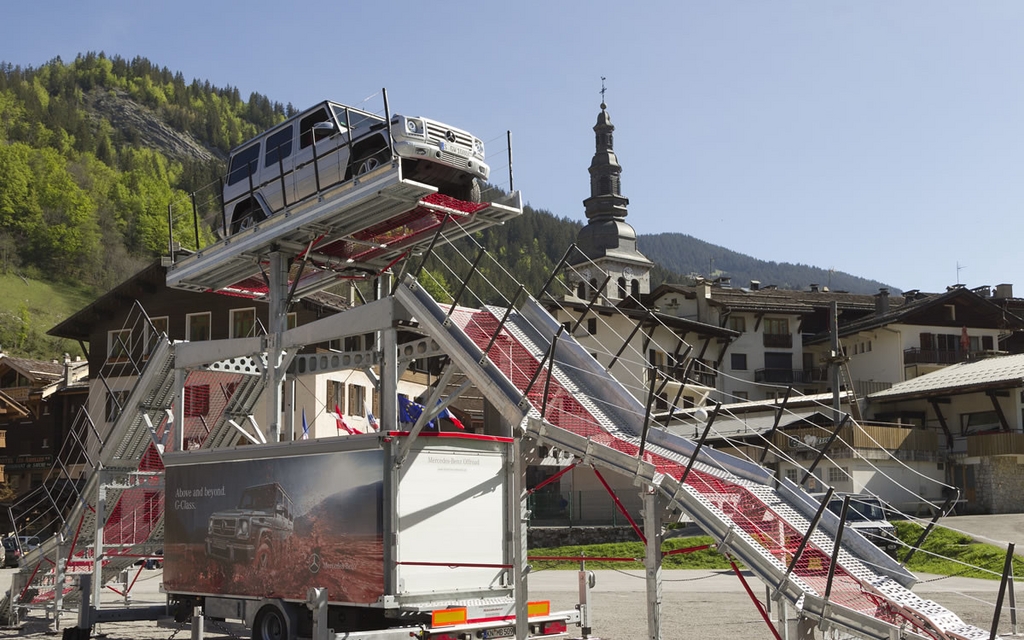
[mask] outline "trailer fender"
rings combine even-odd
[[[297,637],[298,629],[298,618],[296,606],[278,599],[263,599],[259,601],[253,601],[253,606],[246,608],[246,623],[252,630],[252,636],[254,640],[277,640],[284,638],[291,640]]]

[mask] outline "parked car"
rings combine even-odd
[[[841,512],[844,496],[850,497],[849,508],[847,515],[847,526],[856,530],[885,552],[894,557],[900,544],[894,525],[887,520],[888,514],[893,510],[879,498],[869,494],[846,494],[836,492],[830,500],[827,508],[838,516]]]
[[[334,102],[324,101],[253,138],[232,150],[223,190],[226,236],[257,224],[285,207],[321,192],[328,187],[369,172],[392,161],[389,132],[395,155],[402,160],[403,177],[437,187],[441,193],[461,200],[480,201],[480,180],[488,180],[490,167],[484,162],[484,142],[467,132],[427,118],[396,115],[391,117],[390,128],[385,118]]]
[[[2,539],[2,544],[4,551],[3,567],[15,567],[19,566],[20,559],[23,554],[34,549],[39,546],[40,542],[36,536],[21,536],[19,537],[9,536]]]

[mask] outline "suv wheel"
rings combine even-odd
[[[266,217],[261,207],[250,204],[244,205],[240,205],[236,210],[232,217],[232,233],[238,233],[254,226],[266,219]]]
[[[384,164],[388,161],[389,157],[387,149],[383,149],[368,155],[357,159],[354,165],[353,175],[358,176],[371,172]]]
[[[266,540],[260,543],[255,555],[255,567],[261,571],[266,569],[270,563],[272,555],[270,545]]]

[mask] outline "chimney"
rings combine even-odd
[[[709,300],[711,299],[712,287],[711,283],[707,281],[702,281],[696,285],[698,321],[706,323],[710,323],[710,315]]]
[[[904,292],[904,300],[906,304],[915,300],[920,291],[916,289],[911,289],[913,290],[908,290]]]
[[[883,315],[889,311],[889,289],[884,287],[879,289],[879,293],[875,295],[875,307],[876,315]]]
[[[811,283],[809,286],[811,292],[816,293],[818,293],[819,289],[819,285],[816,283]]]
[[[1007,299],[1013,297],[1012,284],[1004,284],[1006,283],[996,285],[994,298],[999,299]]]
[[[759,290],[760,286],[760,281],[755,280],[751,280],[750,283],[750,290],[755,291]]]

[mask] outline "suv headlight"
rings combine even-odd
[[[484,141],[474,138],[474,143],[473,141],[475,155],[481,158],[485,158],[485,150]]]
[[[238,524],[237,537],[244,539],[249,537],[249,521],[245,519],[241,519]]]
[[[424,126],[423,121],[415,119],[409,118],[406,122],[405,128],[407,133],[417,135],[423,135],[424,131]]]

